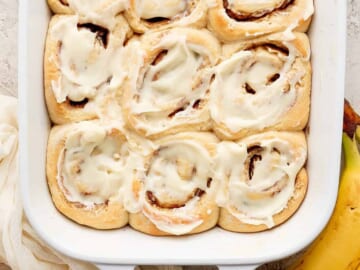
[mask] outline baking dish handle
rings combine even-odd
[[[97,266],[99,270],[134,270],[135,268],[135,266],[133,265],[114,265],[100,264],[96,264],[96,266]]]
[[[221,270],[254,270],[260,265],[218,265],[218,269]]]
[[[136,266],[132,265],[103,265],[97,264],[97,266],[99,269],[100,270],[134,270]],[[221,270],[253,270],[257,268],[259,266],[257,265],[246,265],[238,266],[234,265],[220,266],[219,264],[218,269]]]

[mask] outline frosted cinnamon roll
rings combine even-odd
[[[215,178],[223,183],[217,198],[217,202],[222,208],[218,224],[224,229],[237,232],[254,232],[266,230],[282,223],[292,216],[299,207],[303,200],[307,189],[308,180],[306,172],[303,168],[307,155],[307,149],[305,137],[302,132],[268,132],[248,137],[238,142],[222,142],[218,145],[216,174]]]
[[[122,59],[124,42],[130,33],[130,28],[122,17],[117,17],[117,25],[113,28],[107,28],[107,26],[94,24],[87,21],[82,21],[77,15],[55,15],[50,22],[46,43],[44,62],[44,83],[47,106],[51,120],[57,124],[93,119],[97,118],[108,111],[119,109],[119,104],[115,102],[119,87],[125,75],[124,68],[125,64]]]
[[[265,0],[261,1],[245,0],[214,0],[209,9],[208,20],[208,26],[221,40],[226,42],[252,38],[266,34],[283,31],[289,28],[298,31],[303,32],[307,31],[309,25],[314,11],[313,0]]]
[[[135,229],[142,232],[153,235],[180,235],[198,233],[209,229],[215,226],[218,218],[219,210],[215,202],[215,191],[213,183],[212,162],[212,158],[215,152],[217,140],[215,136],[210,133],[181,133],[170,137],[169,136],[155,142],[157,147],[152,154],[147,157],[144,176],[134,182],[139,197],[142,202],[142,210],[138,213],[130,214],[129,224]]]
[[[224,59],[215,69],[215,78],[211,86],[210,111],[214,124],[214,129],[218,136],[224,139],[238,139],[245,136],[267,130],[277,130],[298,131],[303,129],[308,121],[310,106],[311,74],[311,66],[309,61],[310,53],[309,41],[305,34],[297,33],[289,37],[284,34],[280,33],[245,42],[241,42],[225,45],[223,49]]]
[[[129,218],[124,205],[131,191],[130,185],[133,174],[132,155],[125,137],[118,128],[101,126],[98,122],[86,122],[57,126],[52,129],[49,137],[47,153],[47,179],[52,198],[57,209],[67,217],[80,224],[99,229],[108,229],[119,228],[127,224]]]
[[[184,131],[206,130],[210,128],[209,114],[207,107],[210,83],[212,79],[212,68],[217,62],[220,50],[219,42],[207,31],[184,28],[176,28],[167,31],[145,34],[140,42],[136,41],[131,44],[134,57],[132,57],[133,67],[124,86],[122,106],[125,120],[130,127],[145,136],[156,138],[163,135]]]
[[[206,22],[206,17],[207,7],[206,0],[129,0],[130,3],[128,8],[125,13],[125,15],[129,23],[135,32],[144,33],[149,30],[156,30],[173,27],[190,27],[201,28],[205,26]]]

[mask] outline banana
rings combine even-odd
[[[357,126],[356,133],[352,140],[345,132],[343,136],[344,159],[345,163],[341,179],[338,198],[334,212],[328,224],[324,230],[305,252],[289,269],[296,270],[356,270],[360,269],[360,155],[358,147],[358,142],[360,142],[360,126]]]

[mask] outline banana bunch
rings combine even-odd
[[[360,118],[351,108],[347,102],[345,105],[344,128],[343,142],[344,158],[345,162],[341,179],[338,198],[333,215],[325,229],[301,257],[295,263],[290,269],[296,270],[360,270],[360,155],[359,151],[360,135]]]

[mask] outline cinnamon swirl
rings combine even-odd
[[[47,158],[47,180],[54,204],[61,213],[80,224],[99,229],[107,229],[120,228],[128,223],[128,215],[125,209],[124,204],[131,192],[130,182],[133,177],[132,155],[125,137],[118,128],[102,126],[99,122],[85,122],[54,127],[51,131],[48,143]]]
[[[123,45],[130,32],[130,28],[122,17],[117,17],[117,25],[113,28],[109,28],[105,25],[97,25],[88,21],[84,21],[75,15],[55,15],[51,20],[48,32],[44,61],[44,83],[47,106],[51,120],[57,124],[61,124],[97,118],[111,108],[120,110],[119,104],[115,102],[118,91],[125,75],[124,66],[126,66],[122,59]]]
[[[132,58],[133,67],[129,74],[129,77],[124,84],[122,107],[125,120],[130,128],[147,137],[156,138],[165,135],[183,131],[209,130],[210,126],[209,115],[207,104],[209,96],[209,86],[212,79],[212,68],[218,61],[220,50],[220,46],[217,40],[206,30],[198,30],[187,28],[176,28],[169,30],[146,34],[141,38],[140,42],[136,41],[129,45],[132,49]]]
[[[236,142],[223,142],[218,145],[216,174],[215,179],[222,180],[222,189],[218,194],[217,201],[222,207],[218,224],[224,229],[237,232],[254,232],[266,230],[282,223],[292,216],[299,207],[305,196],[308,181],[306,172],[303,168],[307,154],[306,138],[302,132],[269,132],[251,136]]]
[[[215,152],[217,140],[215,136],[210,133],[182,133],[175,135],[163,138],[155,142],[156,148],[152,154],[148,156],[145,168],[145,173],[142,179],[136,179],[135,184],[138,188],[138,196],[142,202],[142,211],[134,214],[130,214],[129,224],[135,229],[148,234],[155,235],[178,235],[198,233],[209,229],[215,226],[218,218],[219,210],[215,202],[215,185],[213,185],[212,158]]]
[[[201,28],[206,25],[206,18],[207,6],[205,0],[129,0],[129,6],[125,13],[125,15],[129,23],[135,32],[144,33],[149,30],[156,30],[173,27],[188,27]]]
[[[307,36],[302,33],[295,33],[289,36],[283,33],[279,33],[252,40],[224,45],[223,51],[224,59],[215,69],[215,78],[211,86],[210,111],[214,124],[214,129],[217,135],[224,139],[238,139],[248,135],[268,130],[298,131],[304,129],[308,121],[310,106],[311,74],[311,66],[309,61],[310,53],[310,46]]]
[[[226,42],[252,38],[266,34],[283,31],[288,28],[301,32],[305,32],[309,26],[314,9],[313,4],[313,0],[267,0],[263,1],[243,0],[214,0],[209,10],[208,19],[208,26],[221,40]]]

